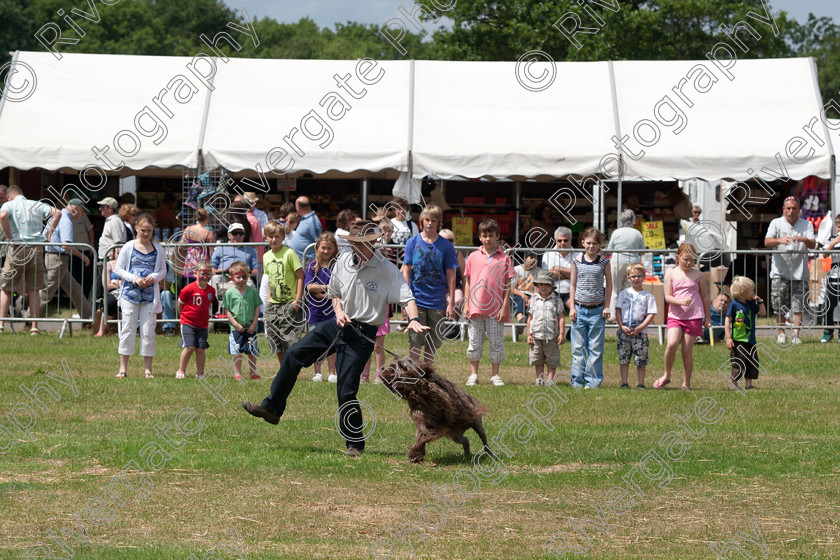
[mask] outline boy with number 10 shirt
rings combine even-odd
[[[180,345],[183,349],[180,358],[179,369],[176,373],[176,379],[183,379],[185,375],[185,370],[192,354],[196,353],[197,379],[204,378],[205,350],[209,348],[208,339],[208,328],[212,305],[216,298],[216,290],[208,284],[212,275],[212,264],[208,261],[201,262],[196,271],[196,280],[182,289],[179,296],[178,313],[180,317],[181,331]]]

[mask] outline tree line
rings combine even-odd
[[[253,21],[261,46],[243,45],[236,57],[303,59],[353,59],[357,58],[439,60],[514,61],[527,51],[541,50],[557,61],[632,60],[702,60],[715,43],[728,40],[733,26],[741,21],[755,21],[755,16],[765,17],[768,0],[588,0],[584,4],[573,0],[456,0],[423,0],[422,24],[428,32],[423,32],[402,14],[404,30],[395,19],[383,34],[379,29],[387,22],[335,24],[332,28],[321,27],[308,17],[291,24],[264,17]],[[244,17],[220,0],[0,0],[0,50],[3,64],[9,60],[7,53],[14,50],[47,51],[36,37],[40,32],[48,43],[53,36],[48,24],[57,25],[66,41],[53,47],[61,52],[188,56],[207,50],[199,35],[214,36],[230,22],[242,23]],[[760,39],[741,33],[750,52],[737,54],[742,58],[807,56],[817,58],[820,86],[824,100],[832,99],[840,89],[840,26],[830,18],[811,15],[802,23],[770,7],[778,35],[761,28]],[[404,32],[398,50],[390,39]],[[443,27],[433,26],[433,20],[444,15]],[[569,33],[584,28],[570,39]],[[405,3],[411,10],[418,4]]]

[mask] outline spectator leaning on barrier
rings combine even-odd
[[[110,249],[115,245],[126,243],[126,229],[123,222],[117,213],[118,203],[113,197],[105,197],[99,203],[99,208],[102,215],[106,219],[102,235],[99,242],[98,255],[99,260],[105,259]]]
[[[643,234],[633,227],[636,221],[636,216],[633,210],[626,209],[621,212],[619,220],[619,227],[611,234],[607,251],[624,250],[634,250],[645,251]],[[631,263],[641,262],[641,255],[637,253],[617,253],[611,256],[611,266],[613,278],[613,288],[611,298],[611,314],[614,318],[618,293],[631,286],[626,274],[627,266]]]
[[[304,252],[306,247],[315,242],[322,232],[321,224],[319,218],[312,209],[308,197],[302,196],[297,198],[295,203],[296,211],[301,217],[300,223],[296,231],[291,247],[295,251],[302,262],[309,258],[314,258],[314,252],[311,248],[305,257]]]
[[[809,268],[808,270],[808,254],[786,254],[792,251],[802,251],[806,249],[815,249],[816,243],[812,223],[800,218],[800,205],[794,197],[790,196],[785,199],[783,206],[783,216],[772,220],[768,228],[764,242],[767,248],[776,249],[771,266],[771,303],[777,325],[784,326],[785,322],[783,307],[788,307],[793,315],[794,332],[791,342],[796,345],[801,343],[799,335],[803,311],[805,295],[808,291]],[[779,328],[777,342],[783,344],[787,342],[787,337],[783,328]]]
[[[725,318],[730,301],[730,297],[725,293],[721,292],[715,298],[712,302],[710,310],[710,319],[712,327],[723,327]],[[710,343],[710,329],[704,329],[702,338],[697,340],[698,343]],[[725,332],[723,328],[715,329],[715,341],[723,341],[725,338]]]
[[[227,270],[235,261],[242,261],[246,263],[252,277],[258,276],[259,268],[259,263],[255,249],[249,246],[236,246],[242,241],[245,234],[245,228],[241,223],[235,222],[230,225],[227,232],[230,245],[216,247],[213,252],[211,258],[213,276],[210,282],[217,294],[217,300],[221,301],[226,290],[234,284],[227,276]],[[254,282],[249,280],[248,285],[255,286]]]
[[[73,198],[67,203],[73,219],[73,225],[74,231],[73,242],[79,244],[86,244],[93,248],[90,258],[96,258],[96,253],[93,226],[89,218],[85,204],[80,198]],[[70,261],[71,263],[70,268],[75,279],[82,286],[85,296],[91,294],[93,283],[99,280],[94,278],[92,270],[86,268],[80,258],[71,254]],[[87,253],[87,249],[79,249],[83,252]]]
[[[572,233],[569,228],[561,226],[554,231],[554,238],[558,251],[552,251],[544,253],[541,264],[541,268],[545,270],[550,270],[554,272],[558,279],[556,286],[557,292],[567,309],[570,295],[570,284],[572,252]]]
[[[91,316],[91,309],[82,287],[72,276],[70,266],[70,254],[74,255],[81,259],[85,266],[90,266],[90,259],[78,249],[64,245],[52,245],[45,248],[46,286],[40,293],[40,315],[43,316],[50,301],[55,295],[60,285],[62,292],[70,295],[71,301],[81,317],[88,320]],[[73,232],[72,213],[82,211],[76,208],[74,204],[68,204],[68,207],[61,211],[58,225],[50,241],[57,244],[69,243],[73,242]],[[71,202],[81,202],[77,199],[71,199]]]
[[[18,186],[12,186],[7,189],[8,201],[0,207],[0,223],[7,238],[20,244],[13,244],[7,254],[2,273],[3,285],[0,295],[0,333],[4,328],[3,320],[7,314],[13,288],[19,282],[23,282],[23,291],[28,294],[31,313],[31,334],[36,336],[40,332],[37,327],[37,319],[40,308],[40,291],[45,287],[44,270],[44,246],[30,246],[26,244],[49,241],[61,217],[60,213],[55,208],[38,201],[29,201]],[[44,231],[44,220],[51,218],[49,225]]]
[[[258,218],[254,212],[257,199],[256,194],[252,192],[247,192],[242,195],[236,195],[235,202],[240,201],[248,205],[249,208],[245,216],[251,227],[251,242],[258,243],[263,243],[264,240],[263,231],[264,224]],[[258,261],[261,261],[265,249],[261,246],[256,248],[257,251]]]

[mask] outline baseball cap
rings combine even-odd
[[[228,228],[228,233],[232,233],[237,231],[241,231],[243,232],[245,231],[244,226],[240,223],[236,222],[231,224]]]
[[[115,210],[119,207],[117,200],[112,197],[104,197],[98,204],[98,206],[109,206]]]

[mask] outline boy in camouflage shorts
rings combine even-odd
[[[633,355],[637,370],[638,381],[637,389],[645,389],[644,380],[647,366],[649,362],[648,355],[649,342],[646,331],[647,327],[653,320],[657,313],[656,301],[653,295],[642,288],[646,272],[643,263],[632,263],[627,266],[626,273],[631,286],[625,289],[619,294],[616,304],[616,320],[619,327],[617,345],[620,366],[621,384],[621,389],[629,389],[628,379],[630,359]]]

